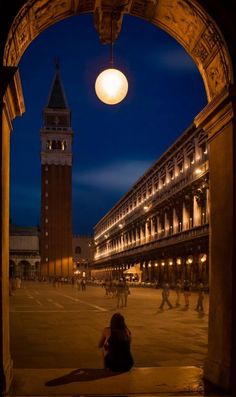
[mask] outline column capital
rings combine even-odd
[[[235,119],[236,115],[236,85],[230,84],[223,89],[220,94],[215,97],[199,114],[195,117],[194,122],[197,128],[202,128],[207,131],[209,139],[210,140],[220,133],[227,125]]]
[[[2,83],[0,90],[1,100],[5,114],[7,120],[9,125],[9,129],[11,129],[11,122],[16,116],[20,116],[24,113],[25,109],[24,99],[19,71],[16,67],[4,67],[6,66],[0,68],[0,78]]]

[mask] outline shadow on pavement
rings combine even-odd
[[[82,369],[80,368],[69,373],[54,379],[50,380],[45,383],[46,384],[44,385],[49,387],[62,385],[75,382],[80,382],[91,381],[104,378],[115,376],[120,374],[120,372],[113,372],[107,369],[98,369],[84,368]]]

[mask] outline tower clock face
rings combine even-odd
[[[55,128],[60,127],[69,127],[70,123],[70,120],[68,116],[64,114],[61,115],[57,114],[47,114],[46,116],[45,123],[46,127],[51,127]]]

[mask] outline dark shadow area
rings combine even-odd
[[[218,396],[216,397],[224,396],[224,397],[228,396],[230,397],[232,395],[230,394],[229,394],[220,388],[209,381],[203,378],[202,380],[203,384],[203,389],[204,391],[203,396]]]
[[[49,387],[63,385],[74,382],[80,382],[91,381],[104,378],[115,376],[120,374],[122,372],[114,372],[107,369],[98,369],[84,368],[80,368],[78,369],[73,371],[60,377],[51,380],[46,382],[45,385]]]

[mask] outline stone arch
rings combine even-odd
[[[233,72],[228,49],[222,34],[214,21],[200,5],[194,0],[164,0],[144,2],[140,0],[135,0],[119,6],[116,11],[115,32],[113,36],[117,37],[121,28],[122,19],[124,14],[129,14],[146,20],[167,32],[180,43],[195,62],[204,81],[207,97],[209,102],[222,91],[225,86],[233,82]],[[16,15],[8,34],[4,55],[4,66],[17,66],[25,50],[40,33],[51,25],[68,17],[86,12],[94,13],[95,24],[101,39],[105,43],[109,41],[110,33],[110,19],[112,8],[112,3],[103,5],[98,2],[82,0],[71,1],[57,0],[28,0]]]
[[[234,287],[236,280],[235,207],[236,178],[235,173],[235,137],[236,133],[235,120],[236,95],[231,60],[227,46],[231,48],[232,61],[236,64],[235,45],[235,36],[232,27],[227,28],[227,16],[233,26],[233,16],[228,11],[228,7],[232,12],[233,6],[223,6],[223,1],[216,0],[214,10],[211,1],[202,0],[129,0],[117,13],[115,38],[118,35],[123,15],[128,14],[142,18],[164,30],[175,38],[185,49],[195,62],[204,81],[209,104],[194,120],[195,124],[206,130],[210,147],[211,157],[211,195],[217,197],[211,206],[212,231],[210,245],[210,262],[214,264],[211,281],[214,286],[214,291],[210,298],[210,305],[213,309],[209,317],[209,350],[204,372],[207,379],[227,390],[231,390],[235,387],[236,355],[236,345],[233,337],[236,327],[235,315],[236,295]],[[23,112],[24,105],[21,101],[20,80],[16,68],[24,52],[31,42],[46,28],[65,18],[85,12],[94,13],[96,26],[103,43],[108,41],[106,34],[109,30],[112,0],[27,0],[20,3],[24,5],[16,15],[8,33],[4,22],[2,38],[7,36],[5,48],[4,43],[0,43],[4,58],[1,73],[3,84],[1,84],[2,128],[1,145],[2,187],[2,202],[1,245],[2,251],[1,276],[3,281],[0,285],[1,298],[5,300],[1,314],[1,326],[6,331],[1,334],[0,348],[4,390],[8,391],[12,378],[12,367],[9,338],[9,308],[8,287],[9,255],[8,228],[9,224],[9,135],[12,119]],[[219,27],[198,2],[206,4],[222,23],[222,30],[227,38],[227,45]],[[226,214],[223,224],[220,216],[222,211]],[[11,3],[12,10],[16,10],[19,6]],[[122,274],[123,268],[120,263],[118,271]],[[221,10],[225,11],[225,16],[219,14]],[[123,0],[117,0],[117,3],[124,4]],[[227,163],[226,168],[220,166]],[[8,23],[11,18],[9,12]]]
[[[20,276],[24,279],[29,279],[31,277],[31,273],[32,265],[29,261],[25,260],[20,260],[18,264],[19,270],[19,272]]]

